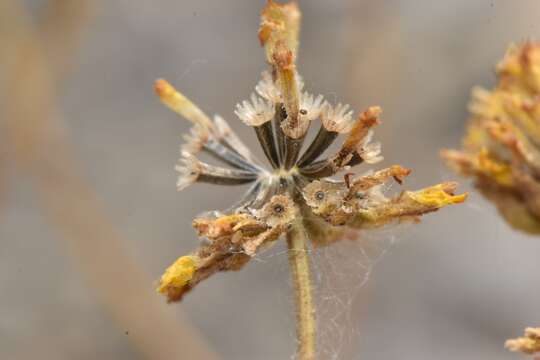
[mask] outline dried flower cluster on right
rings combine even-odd
[[[463,175],[473,177],[477,188],[482,194],[496,205],[501,214],[512,227],[528,233],[540,234],[540,42],[527,42],[517,46],[511,46],[504,58],[496,67],[498,82],[494,89],[474,88],[472,95],[473,99],[469,107],[471,115],[467,128],[462,150],[443,150],[442,155],[450,166]]]
[[[473,99],[469,107],[471,117],[468,123],[461,150],[444,150],[441,155],[453,169],[465,176],[474,178],[477,189],[488,199],[495,204],[503,217],[512,227],[530,234],[540,234],[540,42],[528,41],[520,45],[511,45],[502,61],[496,67],[498,82],[495,88],[488,90],[479,87],[474,89],[472,95]],[[540,353],[540,328],[526,328],[524,337],[508,340],[505,345],[509,350],[531,354]]]

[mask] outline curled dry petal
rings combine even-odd
[[[241,230],[245,227],[252,226],[260,230],[259,232],[265,229],[265,226],[248,214],[232,214],[219,217],[215,219],[195,219],[192,225],[197,231],[199,236],[211,239],[216,239],[225,236],[231,236],[236,231]]]
[[[404,179],[404,178],[410,174],[411,170],[403,167],[399,165],[394,165],[390,167],[376,172],[372,174],[363,176],[357,179],[352,181],[350,187],[348,197],[352,197],[355,193],[365,191],[375,186],[382,184],[391,178],[392,178],[401,185]]]
[[[357,149],[362,142],[368,135],[371,128],[376,125],[380,124],[379,117],[382,111],[380,107],[374,106],[361,113],[342,146],[334,161],[337,167],[342,167],[347,165],[350,160],[352,155]]]
[[[408,197],[417,203],[425,206],[431,209],[438,209],[447,205],[463,203],[467,197],[467,194],[453,195],[458,184],[454,182],[447,182],[441,184],[413,192],[406,192],[401,196],[402,200]]]
[[[365,163],[370,164],[376,164],[384,159],[381,154],[382,150],[382,143],[378,142],[369,143],[369,141],[365,141],[357,150],[358,155]]]

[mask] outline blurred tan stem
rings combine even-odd
[[[54,85],[55,81],[38,37],[31,21],[20,1],[12,0],[1,0],[0,5],[0,42],[3,48],[2,75],[2,103],[3,115],[0,119],[0,132],[5,152],[18,168],[33,178],[45,210],[51,221],[60,231],[69,246],[75,263],[82,271],[96,295],[122,328],[129,331],[129,339],[148,359],[212,359],[216,358],[202,338],[171,309],[166,307],[154,293],[152,282],[126,253],[123,244],[129,243],[119,235],[104,214],[103,206],[97,196],[76,170],[76,163],[66,139],[60,114],[55,105]],[[67,62],[63,57],[61,64]]]
[[[316,329],[315,308],[313,303],[312,284],[308,250],[307,246],[308,238],[301,219],[293,225],[287,234],[288,254],[295,295],[295,299],[297,322],[297,339],[298,343],[297,356],[299,360],[311,360],[315,359],[315,333]]]
[[[71,61],[78,45],[81,34],[91,19],[98,2],[86,0],[49,0],[42,12],[42,16],[38,19],[39,31],[39,38],[42,44],[41,48],[48,63],[49,69],[55,79],[56,87],[58,83],[71,69]]]

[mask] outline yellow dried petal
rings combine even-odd
[[[500,185],[505,186],[512,186],[513,182],[511,167],[507,164],[502,162],[498,162],[491,157],[486,149],[482,149],[482,150],[477,156],[477,162],[478,170],[483,174],[487,176],[492,179]]]
[[[516,77],[521,75],[523,69],[521,65],[519,60],[519,56],[520,48],[515,44],[511,44],[508,49],[503,59],[496,67],[497,72],[500,76],[504,74]]]
[[[179,289],[184,287],[192,278],[196,270],[199,259],[197,256],[187,255],[189,256],[183,256],[179,258],[168,268],[162,276],[157,291],[163,294],[167,294],[170,289]]]
[[[458,195],[452,195],[453,191],[457,185],[454,183],[443,183],[437,185],[414,192],[408,193],[409,197],[415,201],[423,205],[436,208],[440,208],[448,205],[461,203],[465,201],[468,194],[466,193]]]
[[[503,106],[501,99],[502,92],[496,90],[492,92],[480,87],[475,87],[472,91],[472,100],[469,106],[469,111],[474,115],[484,118],[490,119],[496,117],[501,117],[505,114]]]
[[[540,143],[540,125],[537,119],[532,117],[528,107],[529,103],[528,99],[523,97],[521,94],[514,93],[512,94],[507,94],[503,99],[503,105],[508,115],[509,120],[523,130],[538,144]]]
[[[522,91],[527,93],[538,94],[540,91],[540,43],[528,41],[520,46],[511,46],[504,58],[497,66],[497,73],[501,79],[501,85],[505,88],[511,91]]]
[[[213,124],[206,114],[182,94],[175,89],[170,83],[163,79],[158,79],[155,83],[155,91],[163,103],[170,109],[194,124],[202,126],[206,129],[213,129]]]

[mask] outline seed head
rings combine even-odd
[[[252,184],[238,204],[228,210],[195,219],[192,225],[206,242],[192,254],[180,258],[168,269],[161,279],[158,291],[167,295],[169,301],[180,300],[187,291],[216,272],[240,269],[263,248],[274,244],[288,231],[294,222],[302,222],[314,246],[328,245],[338,240],[353,229],[373,228],[396,221],[415,220],[420,216],[449,204],[461,203],[467,195],[454,195],[456,183],[444,183],[417,191],[406,191],[391,199],[383,195],[382,186],[393,179],[400,184],[411,171],[397,165],[361,176],[349,173],[340,179],[338,174],[362,163],[372,164],[382,160],[380,143],[370,143],[374,127],[380,123],[381,109],[376,106],[370,107],[354,118],[348,104],[330,105],[321,95],[315,96],[303,90],[304,86],[296,66],[300,13],[296,3],[279,4],[269,0],[262,14],[259,37],[271,69],[263,74],[251,99],[237,104],[235,113],[243,123],[253,128],[268,162],[269,166],[256,159],[221,117],[216,116],[213,121],[189,100],[162,79],[156,83],[156,92],[167,106],[194,124],[181,151],[177,189],[182,190],[192,183],[210,183],[218,185]],[[316,136],[302,152],[308,129],[317,119],[321,119]],[[195,157],[201,152],[207,153],[223,165],[217,166],[202,162]],[[336,153],[325,155],[331,144],[338,140],[340,134],[345,136]]]

